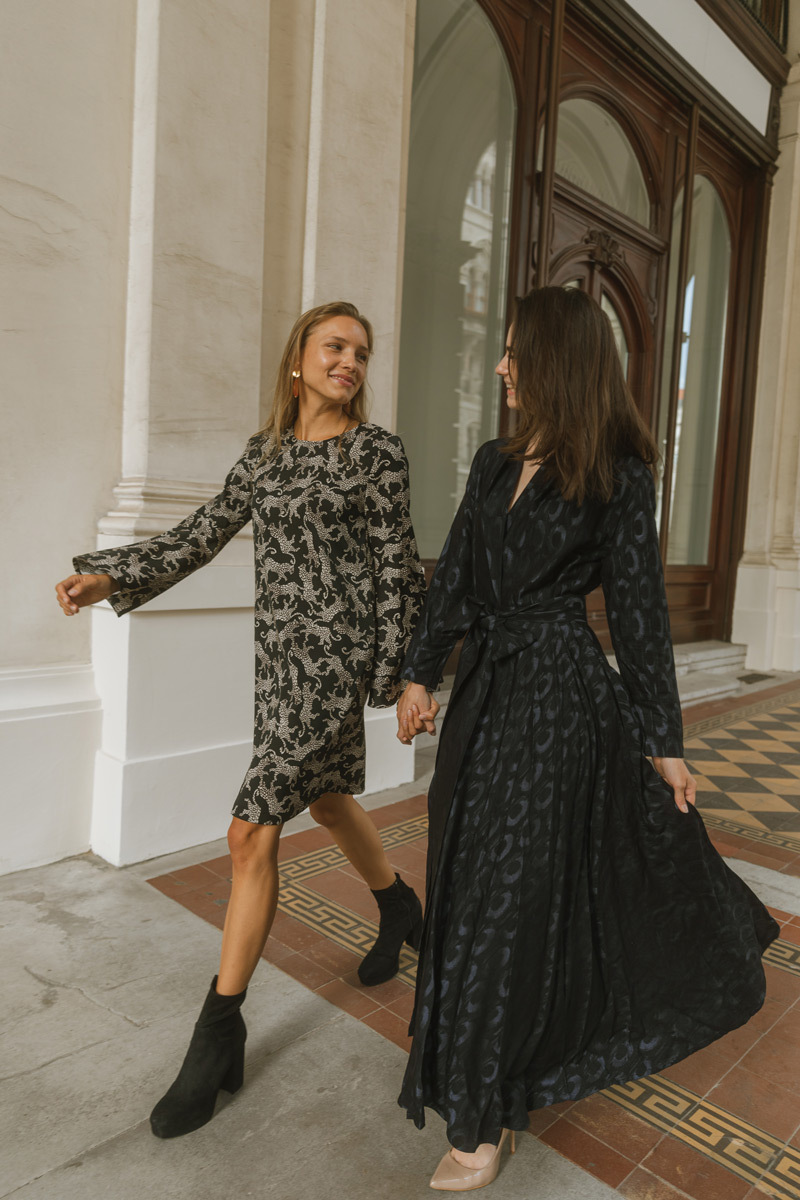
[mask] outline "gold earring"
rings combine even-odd
[[[299,381],[301,374],[299,370],[294,370],[292,373],[292,394],[296,400],[299,396]]]

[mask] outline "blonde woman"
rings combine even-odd
[[[235,801],[228,836],[234,875],[218,968],[176,1081],[151,1113],[152,1132],[163,1138],[185,1134],[211,1120],[219,1088],[234,1092],[241,1086],[246,1032],[240,1008],[275,915],[278,893],[277,852],[282,825],[306,809],[324,826],[376,896],[380,915],[379,937],[358,970],[362,983],[374,985],[395,975],[402,942],[418,946],[422,913],[417,895],[391,869],[374,825],[352,795],[364,790],[364,703],[388,707],[400,694],[399,668],[421,604],[424,582],[409,515],[407,461],[399,438],[366,421],[365,383],[374,338],[370,324],[350,303],[336,302],[303,313],[292,330],[280,365],[271,415],[263,431],[251,438],[220,494],[167,533],[130,546],[75,557],[76,574],[56,585],[58,600],[67,615],[107,598],[119,616],[139,607],[211,560],[248,521],[253,520],[256,576],[255,625],[256,675],[254,756]]]

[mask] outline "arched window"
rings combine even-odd
[[[512,151],[516,114],[514,91],[505,58],[489,20],[474,0],[418,0],[410,135],[401,327],[397,426],[409,456],[412,481],[412,514],[422,557],[437,557],[463,492],[475,446],[496,435],[501,391],[493,370],[502,353],[505,316]]]
[[[651,209],[647,187],[637,155],[621,125],[606,109],[589,99],[575,98],[563,101],[559,107],[556,145],[555,168],[556,173],[616,210],[627,215],[642,225],[649,226]],[[540,167],[544,140],[540,140]]]
[[[672,469],[667,560],[670,565],[702,565],[708,563],[716,461],[721,407],[731,256],[731,239],[726,214],[717,190],[709,179],[699,174],[694,180],[690,242],[684,298],[675,434],[671,447],[668,443],[668,417],[675,307],[677,298],[677,264],[683,208],[683,192],[677,197],[673,217],[672,254],[667,306],[668,323],[659,415],[659,439],[663,457],[672,456]]]

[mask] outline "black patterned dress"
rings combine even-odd
[[[450,1143],[465,1151],[498,1139],[502,1128],[526,1129],[529,1110],[581,1096],[662,1069],[747,1021],[763,1002],[765,983],[760,955],[779,930],[760,902],[714,851],[696,809],[684,814],[646,756],[681,757],[682,728],[655,520],[653,478],[638,458],[621,461],[617,489],[610,503],[566,503],[543,466],[508,512],[520,470],[493,442],[478,451],[464,498],[433,578],[424,614],[403,667],[404,676],[435,687],[457,638],[466,633],[429,795],[428,900],[412,1029],[414,1039],[399,1103],[420,1128],[427,1105],[446,1119]],[[620,674],[611,669],[585,615],[585,596],[602,583]]]
[[[296,440],[292,432],[284,433],[280,453],[271,455],[261,435],[251,439],[218,495],[168,532],[136,544],[75,557],[76,571],[110,574],[120,585],[109,601],[119,616],[142,605],[208,562],[252,519],[255,551],[255,636],[256,670],[254,755],[234,805],[233,814],[250,822],[280,825],[327,792],[352,793],[364,790],[365,755],[364,704],[390,706],[400,692],[399,668],[421,607],[425,586],[409,514],[407,462],[400,438],[374,425],[363,423],[340,437],[316,442]]]

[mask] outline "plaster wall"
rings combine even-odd
[[[3,363],[2,514],[5,559],[17,582],[6,590],[0,658],[0,751],[4,782],[0,798],[0,871],[60,858],[88,849],[93,767],[101,716],[90,669],[90,619],[66,621],[54,601],[53,584],[69,572],[72,549],[94,544],[97,516],[119,474],[125,285],[128,229],[135,14],[135,0],[76,0],[67,7],[56,0],[7,0],[0,12],[0,40],[6,48],[0,82],[3,134],[0,149],[0,357]]]
[[[8,669],[46,664],[85,663],[89,657],[89,621],[65,621],[53,599],[53,584],[70,570],[70,552],[94,543],[97,516],[119,475],[125,281],[127,253],[135,0],[75,0],[67,6],[57,0],[9,0],[0,8],[0,40],[7,49],[0,78],[0,110],[4,113],[0,165],[0,353],[3,363],[4,436],[0,444],[2,458],[4,553],[25,583],[5,607],[0,667]]]

